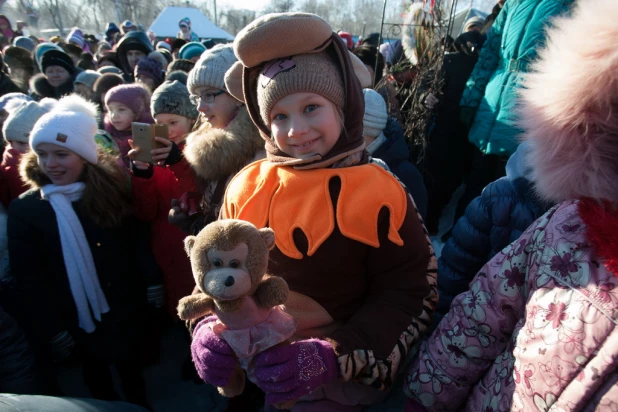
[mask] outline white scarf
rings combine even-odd
[[[92,333],[96,327],[91,315],[90,309],[96,320],[101,321],[101,314],[109,312],[109,307],[99,282],[91,251],[82,226],[72,206],[72,202],[80,199],[85,187],[83,181],[71,184],[59,186],[51,184],[44,186],[41,190],[42,198],[49,201],[56,215],[62,248],[63,256],[73,298],[77,308],[79,327],[87,333]]]

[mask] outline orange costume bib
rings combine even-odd
[[[294,243],[293,232],[297,228],[303,231],[308,241],[308,255],[312,256],[315,252],[332,233],[336,223],[343,236],[373,247],[379,247],[378,232],[378,216],[381,209],[386,206],[390,212],[388,239],[399,246],[404,244],[398,233],[407,213],[407,193],[396,178],[379,166],[372,164],[336,169],[297,170],[292,167],[278,166],[266,160],[261,160],[246,167],[235,176],[228,186],[222,211],[222,217],[249,221],[259,228],[268,226],[274,230],[276,247],[286,256],[301,260],[303,256]],[[329,189],[329,182],[333,177],[341,180],[341,188],[335,211]]]

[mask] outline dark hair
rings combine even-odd
[[[382,78],[385,64],[385,60],[383,55],[379,52],[377,46],[369,46],[365,45],[356,48],[351,52],[356,56],[365,64],[371,67],[375,71],[374,76],[374,85],[378,84]],[[376,68],[376,58],[377,60],[377,71]]]

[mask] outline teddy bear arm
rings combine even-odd
[[[212,299],[203,293],[199,293],[182,298],[179,302],[178,311],[179,318],[183,320],[190,320],[205,316],[213,312],[214,310],[214,304]]]
[[[283,278],[273,276],[265,279],[260,283],[254,294],[254,298],[258,306],[264,308],[269,308],[283,304],[286,302],[289,289],[287,284]]]

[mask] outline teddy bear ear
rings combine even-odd
[[[191,251],[193,248],[196,238],[195,236],[189,236],[185,238],[184,242],[185,250],[188,256],[190,257],[191,253]]]
[[[259,229],[260,234],[266,245],[268,249],[268,250],[272,250],[275,246],[275,235],[273,230],[269,228],[262,228],[264,229]]]

